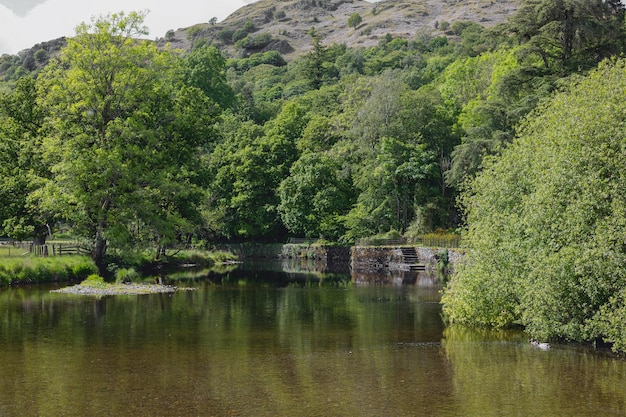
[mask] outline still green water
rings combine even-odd
[[[626,361],[566,346],[554,346],[547,352],[530,346],[525,336],[519,333],[476,331],[444,327],[440,317],[439,289],[430,278],[412,280],[391,278],[331,277],[250,270],[238,270],[222,276],[215,275],[182,283],[196,289],[168,295],[127,296],[95,298],[49,293],[50,286],[0,289],[0,416],[569,416],[626,415]]]

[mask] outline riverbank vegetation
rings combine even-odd
[[[626,346],[617,322],[623,305],[619,232],[625,217],[620,210],[619,165],[622,160],[619,96],[622,61],[604,61],[625,52],[624,7],[619,1],[525,1],[507,23],[488,29],[474,22],[454,21],[439,35],[419,30],[411,39],[382,36],[374,47],[349,48],[340,44],[326,44],[315,30],[308,31],[313,51],[288,63],[276,50],[258,55],[225,57],[209,40],[198,40],[189,54],[137,40],[147,34],[142,13],[109,15],[80,26],[61,54],[35,73],[7,80],[0,96],[0,218],[4,236],[42,241],[60,224],[90,242],[92,258],[102,275],[111,267],[111,250],[151,250],[153,261],[178,248],[209,248],[217,242],[285,242],[288,235],[354,244],[358,239],[395,234],[408,238],[442,230],[464,230],[469,259],[452,280],[444,298],[449,319],[470,324],[493,325],[524,324],[535,337],[613,341],[618,349]],[[605,76],[607,86],[592,84]],[[455,204],[460,195],[462,211]]]
[[[114,251],[107,255],[107,269],[104,275],[109,280],[120,283],[134,281],[147,276],[159,275],[164,272],[181,268],[213,268],[220,265],[229,264],[237,260],[237,256],[231,252],[216,250],[177,250],[170,253],[163,253],[157,261],[152,254],[145,251],[122,252]],[[98,272],[97,268],[91,257],[83,255],[48,256],[48,257],[30,255],[26,253],[18,256],[8,257],[0,257],[0,287],[7,286],[38,283],[78,281]]]
[[[72,255],[60,257],[34,257],[2,258],[0,262],[0,286],[9,286],[19,284],[25,284],[51,282],[63,282],[77,280],[85,277],[98,271],[89,256],[74,256]]]
[[[544,103],[521,128],[519,137],[496,158],[489,159],[462,199],[467,215],[468,228],[464,238],[470,250],[443,296],[444,311],[451,322],[494,326],[523,325],[532,337],[542,340],[598,341],[612,344],[616,350],[626,350],[626,331],[623,320],[626,315],[626,194],[623,189],[626,180],[625,143],[626,61],[622,59],[604,63],[587,77],[573,80],[565,90]]]

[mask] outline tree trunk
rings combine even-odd
[[[106,197],[101,200],[101,207],[100,218],[96,227],[95,240],[92,255],[92,259],[98,269],[100,276],[104,277],[107,273],[107,266],[105,263],[105,256],[107,249],[107,241],[103,234],[106,229],[108,224],[108,210],[111,204],[110,197]]]
[[[103,238],[101,230],[98,230],[96,236],[95,242],[92,253],[92,259],[98,269],[100,276],[104,276],[106,273],[106,266],[104,260],[107,248],[107,244],[106,239]]]

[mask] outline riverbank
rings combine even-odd
[[[57,282],[78,281],[98,271],[90,257],[78,255],[65,255],[67,256],[47,257],[38,257],[30,256],[14,258],[0,258],[0,287],[22,284],[27,284],[53,282]]]
[[[0,257],[0,287],[27,284],[59,282],[73,282],[80,281],[98,272],[93,260],[89,256],[79,255],[69,255],[44,257],[25,254],[26,255],[12,258]],[[138,276],[154,274],[159,274],[166,270],[184,267],[208,267],[236,261],[237,257],[235,254],[223,251],[183,250],[157,260],[152,259],[147,252],[142,252],[120,256],[111,256],[109,260],[110,267],[110,276],[106,277],[112,280],[121,281]]]

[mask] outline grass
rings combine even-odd
[[[25,248],[11,245],[0,245],[0,287],[21,284],[70,281],[79,281],[98,271],[90,257],[83,255],[71,255],[40,257],[30,254]],[[182,250],[169,253],[158,261],[154,261],[154,251],[126,252],[120,251],[109,256],[110,271],[117,282],[126,282],[133,281],[157,266],[162,267],[174,268],[186,265],[212,267],[237,260],[237,256],[230,252],[224,251]]]
[[[19,247],[15,247],[11,245],[0,245],[0,258],[18,257],[25,256],[25,253],[28,254],[24,249]]]
[[[0,258],[0,286],[8,286],[16,284],[25,284],[36,283],[68,281],[81,279],[97,271],[92,259],[86,256],[70,255],[59,257],[33,257],[29,256],[14,258]]]
[[[102,277],[97,274],[91,274],[84,280],[80,283],[80,285],[93,288],[106,288],[109,284],[106,283]]]

